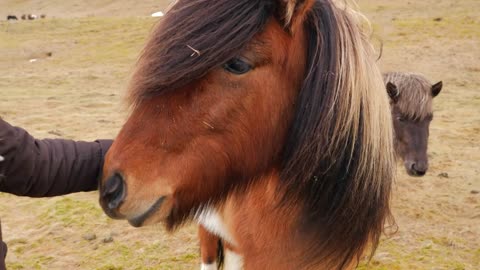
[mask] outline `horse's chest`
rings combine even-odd
[[[203,210],[196,214],[195,218],[199,224],[203,225],[203,227],[211,233],[217,236],[235,246],[236,241],[223,220],[221,216],[215,208],[209,207],[203,208]]]

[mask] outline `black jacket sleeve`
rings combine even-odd
[[[97,190],[97,179],[103,167],[104,156],[111,144],[112,140],[100,140],[93,142],[88,142],[57,139],[49,139],[37,140],[21,128],[14,127],[0,119],[0,191],[22,196],[39,197],[45,197],[63,195],[76,192]]]

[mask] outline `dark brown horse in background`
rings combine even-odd
[[[126,219],[136,227],[162,222],[171,230],[190,220],[198,221],[211,233],[220,237],[230,251],[231,263],[245,269],[345,269],[354,267],[368,247],[375,250],[385,222],[390,215],[389,202],[394,164],[392,125],[387,96],[369,44],[357,23],[358,14],[329,0],[179,0],[169,11],[153,33],[143,52],[129,89],[132,112],[107,155],[100,187],[100,202],[105,212],[112,218]]]
[[[440,92],[442,88],[442,81],[432,85],[423,75],[413,73],[391,72],[383,75],[390,101],[394,128],[395,140],[395,148],[397,155],[404,161],[404,165],[408,174],[412,176],[424,176],[428,169],[428,157],[427,153],[429,133],[429,127],[433,118],[432,101]]]

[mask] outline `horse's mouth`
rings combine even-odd
[[[134,218],[128,220],[128,221],[132,226],[137,227],[141,227],[147,219],[157,212],[161,207],[166,198],[166,196],[162,196],[145,212],[142,214]]]
[[[407,174],[408,172],[409,176],[416,177],[421,177],[425,176],[426,172],[418,172],[414,170],[407,170]]]

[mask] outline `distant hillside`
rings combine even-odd
[[[85,0],[81,1],[65,0],[0,0],[0,20],[5,20],[7,15],[11,14],[19,16],[22,14],[45,14],[49,17],[76,17],[99,16],[148,16],[157,11],[163,11],[173,0],[144,0],[140,1],[124,0]]]

